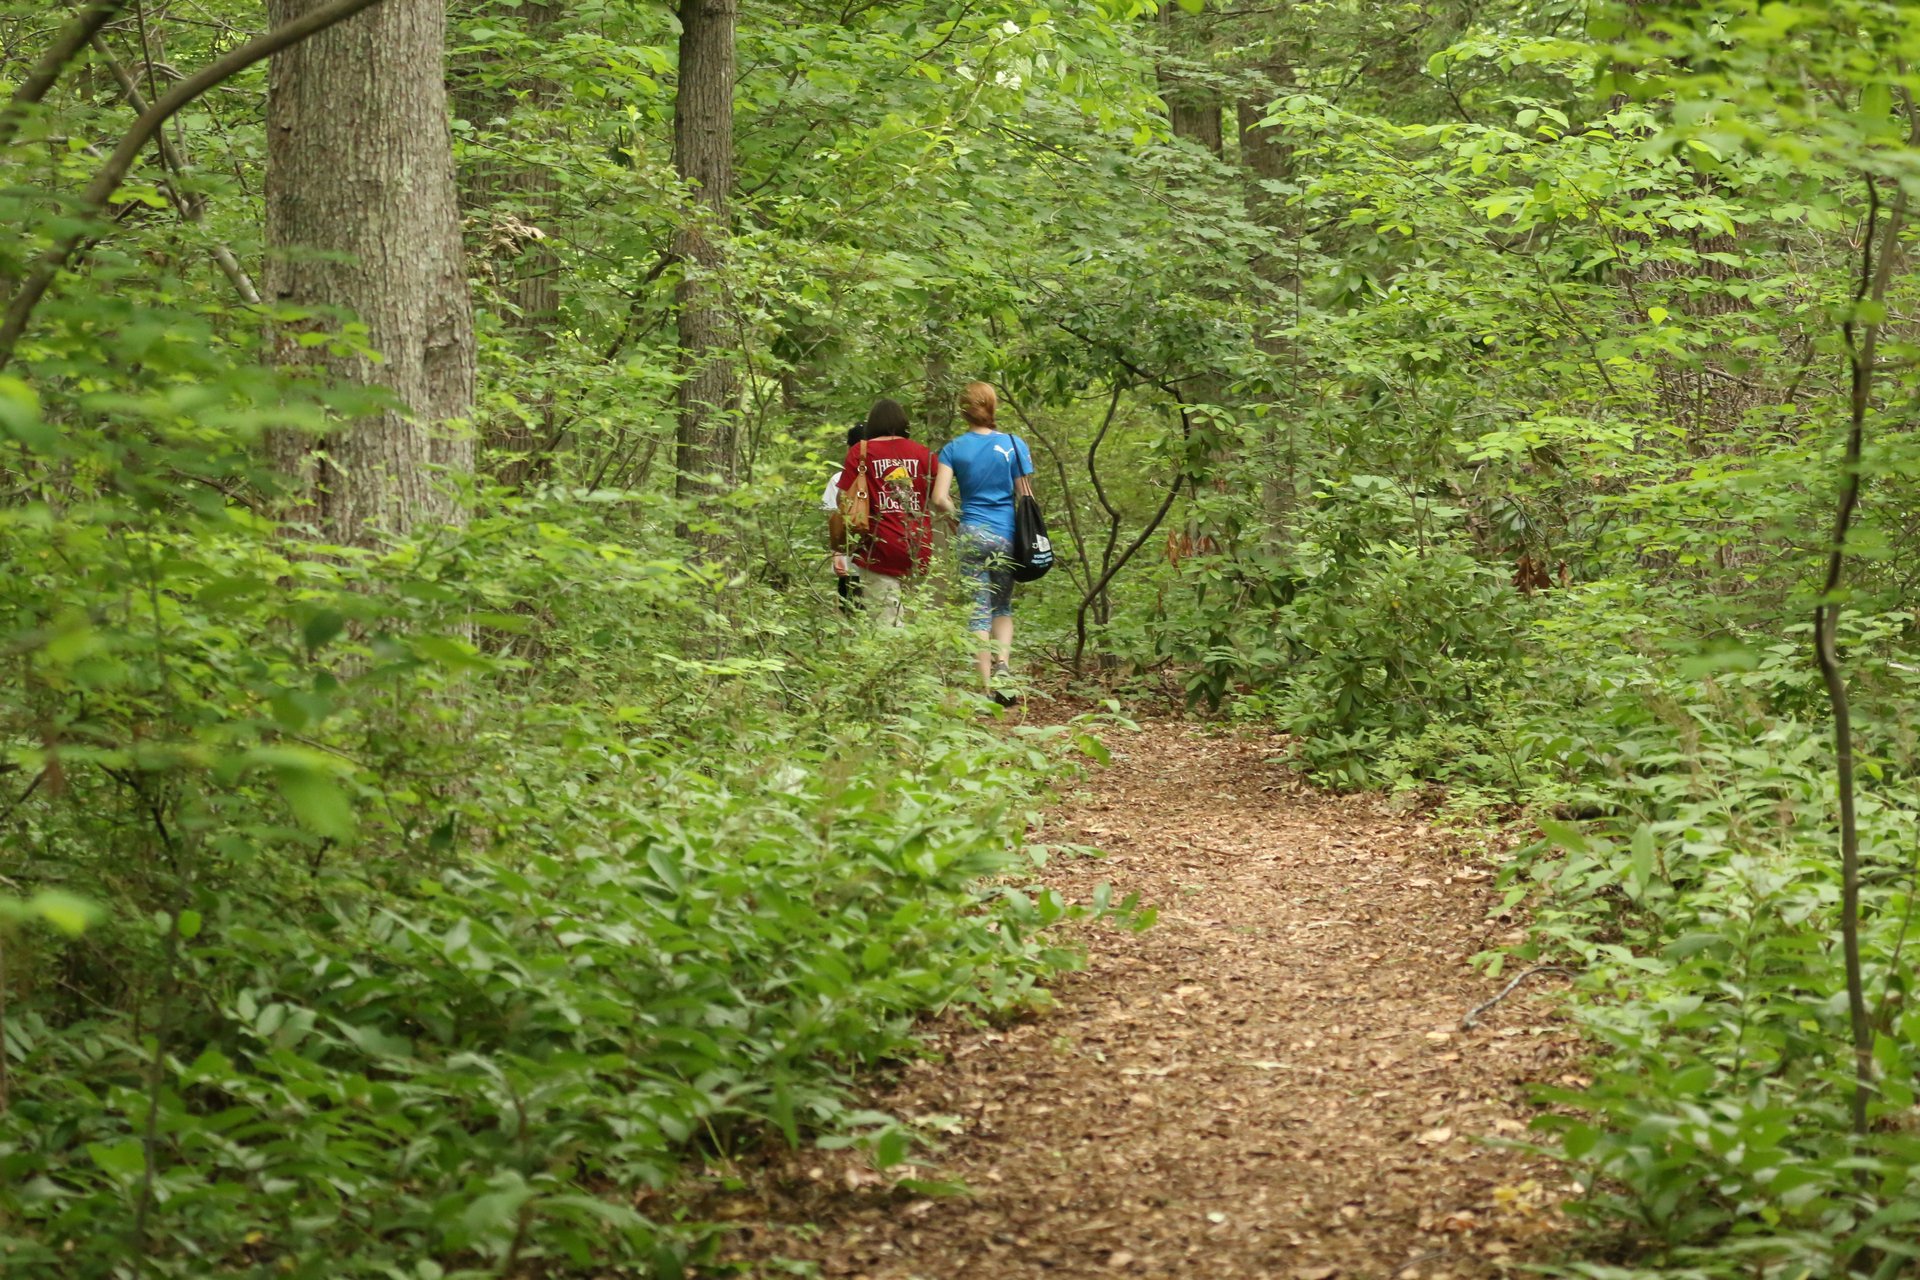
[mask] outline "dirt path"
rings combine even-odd
[[[1104,926],[1089,932],[1090,968],[1059,985],[1057,1011],[1000,1032],[956,1028],[937,1037],[941,1060],[913,1064],[877,1103],[905,1116],[959,1118],[938,1173],[965,1181],[975,1194],[926,1200],[885,1187],[873,1173],[803,1153],[777,1226],[748,1231],[743,1253],[815,1260],[824,1276],[895,1280],[1013,1280],[1030,1277],[1127,1276],[1312,1280],[1499,1276],[1551,1248],[1562,1176],[1551,1164],[1481,1142],[1523,1133],[1525,1084],[1572,1072],[1573,1035],[1538,1002],[1507,1000],[1469,1034],[1458,1030],[1462,1014],[1500,988],[1467,966],[1466,957],[1501,942],[1512,923],[1488,918],[1497,901],[1489,880],[1422,827],[1368,799],[1318,795],[1269,762],[1273,747],[1166,724],[1112,741],[1117,758],[1049,818],[1045,839],[1098,844],[1113,856],[1055,864],[1048,880],[1081,902],[1101,879],[1160,907],[1159,924],[1140,935]]]

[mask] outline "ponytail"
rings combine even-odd
[[[958,410],[970,427],[996,429],[997,395],[991,384],[981,381],[967,383],[958,396]]]

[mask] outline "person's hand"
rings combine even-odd
[[[846,577],[852,575],[848,556],[843,553],[835,553],[832,559],[834,575],[838,577]]]

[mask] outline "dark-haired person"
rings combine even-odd
[[[853,565],[857,571],[862,598],[878,619],[888,625],[899,625],[904,616],[903,581],[924,573],[931,556],[932,530],[929,500],[935,462],[929,450],[911,438],[911,428],[904,408],[891,399],[881,399],[870,408],[860,441],[850,444],[837,487],[842,496],[851,491],[862,472],[867,476],[871,523],[865,534],[854,534],[837,521],[836,553],[844,553],[851,539]]]
[[[962,568],[977,585],[972,629],[978,638],[977,661],[984,691],[1001,705],[1011,705],[1013,698],[994,684],[1008,677],[1013,635],[1012,603],[1013,583],[1011,558],[1015,494],[1031,494],[1032,460],[1025,442],[996,428],[997,395],[990,383],[972,382],[961,391],[958,408],[969,429],[941,450],[932,501],[937,511],[954,513],[953,486],[958,485],[959,544]]]
[[[845,541],[844,519],[841,513],[839,481],[843,469],[836,468],[829,477],[822,498],[822,510],[828,517],[828,533],[837,593],[842,612],[851,615],[861,608],[861,585],[842,549]],[[846,444],[849,451],[855,447],[866,430],[863,423],[847,429]]]

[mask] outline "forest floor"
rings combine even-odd
[[[709,1207],[740,1224],[729,1254],[765,1275],[793,1273],[775,1257],[817,1263],[819,1275],[877,1280],[1014,1280],[1029,1277],[1127,1276],[1297,1280],[1461,1280],[1510,1274],[1560,1245],[1567,1178],[1552,1162],[1499,1144],[1525,1136],[1530,1083],[1578,1083],[1579,1040],[1550,997],[1523,989],[1462,1032],[1462,1015],[1504,987],[1468,965],[1470,955],[1520,938],[1521,922],[1501,915],[1490,872],[1426,826],[1373,796],[1332,796],[1306,785],[1276,761],[1278,742],[1160,721],[1107,739],[1115,755],[1048,814],[1041,840],[1095,844],[1111,856],[1055,860],[1044,878],[1072,901],[1085,902],[1102,879],[1158,908],[1158,924],[1141,933],[1105,924],[1085,928],[1088,968],[1056,984],[1057,1007],[1009,1027],[936,1026],[930,1055],[876,1088],[875,1107],[944,1125],[951,1133],[917,1176],[962,1180],[969,1193],[927,1198],[897,1188],[850,1153],[796,1152],[748,1178],[749,1192]]]

